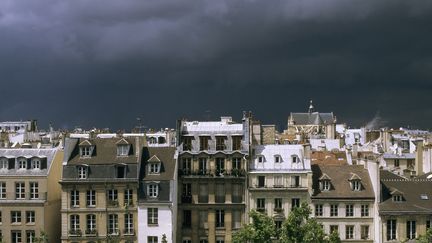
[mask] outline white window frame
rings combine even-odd
[[[346,204],[345,207],[345,217],[354,217],[354,205],[352,204]]]
[[[0,199],[6,199],[6,182],[0,182]]]
[[[359,180],[352,180],[352,190],[355,191],[361,191],[361,181]]]
[[[133,203],[133,189],[125,189],[124,192],[124,204],[127,205],[132,205]]]
[[[13,210],[15,211],[11,211],[11,223],[14,224],[21,224],[22,220],[22,216],[21,211],[17,211]]]
[[[280,155],[275,155],[274,158],[274,162],[277,163],[282,163],[282,159]]]
[[[79,191],[77,190],[71,190],[70,195],[71,198],[70,203],[71,203],[70,207],[79,207]]]
[[[16,199],[21,200],[25,199],[25,183],[23,182],[16,182],[15,185],[15,190],[16,194],[15,192]]]
[[[87,190],[86,195],[86,206],[89,207],[96,207],[96,191],[91,189],[92,190]]]
[[[0,161],[0,170],[8,170],[9,168],[9,161],[5,158],[1,158]]]
[[[369,215],[369,205],[367,204],[362,204],[361,207],[361,217],[368,217]]]
[[[158,225],[158,208],[148,208],[147,211],[147,224],[150,225]]]
[[[299,163],[300,163],[300,159],[298,155],[294,155],[290,156],[292,157],[292,163],[296,164]]]
[[[114,202],[118,202],[118,190],[116,189],[109,189],[107,192],[108,196],[108,200]]]
[[[323,216],[323,204],[315,204],[315,216],[319,217]]]
[[[134,223],[133,214],[131,213],[126,213],[124,216],[124,227],[125,234],[133,234],[134,228]]]
[[[117,145],[117,156],[127,156],[129,155],[130,145],[127,145],[123,144],[121,145]]]
[[[86,230],[91,232],[95,230],[96,230],[97,226],[96,225],[96,215],[94,214],[87,214],[86,217],[86,221],[87,225],[86,226]]]
[[[75,231],[81,230],[80,229],[80,216],[77,214],[74,214],[70,215],[70,230]]]
[[[29,223],[31,224],[36,222],[35,217],[35,211],[26,211],[26,223],[29,224]]]
[[[416,238],[417,234],[416,226],[417,224],[415,220],[407,220],[406,224],[407,230],[407,238],[411,240]]]
[[[92,151],[92,146],[87,146],[87,145],[85,146],[81,146],[80,149],[80,157],[86,158],[91,157]]]
[[[329,180],[322,180],[323,186],[323,191],[330,191],[331,187],[331,184]]]
[[[346,225],[345,228],[345,239],[349,240],[354,239],[354,225]]]
[[[259,163],[264,163],[265,161],[265,159],[263,155],[259,155],[257,156],[258,162]]]
[[[148,166],[148,168],[149,174],[159,174],[160,172],[161,163],[150,162]]]
[[[111,235],[117,235],[119,234],[119,230],[118,223],[119,223],[118,216],[117,214],[109,214],[108,227],[108,234]]]
[[[31,168],[34,169],[41,169],[41,160],[39,159],[32,159],[31,162]]]
[[[78,169],[78,179],[87,179],[88,169],[86,166],[79,166]]]
[[[330,217],[338,217],[339,215],[339,205],[337,204],[330,204]]]
[[[30,199],[39,199],[39,191],[38,182],[32,182],[28,183],[30,184]]]
[[[159,185],[157,184],[152,183],[147,185],[147,195],[151,198],[157,198],[158,196]]]
[[[19,158],[18,161],[18,170],[23,170],[27,169],[27,159],[21,158]]]

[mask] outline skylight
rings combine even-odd
[[[428,195],[424,194],[421,194],[420,197],[422,200],[428,200]]]

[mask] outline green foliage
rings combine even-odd
[[[245,225],[237,232],[233,236],[233,243],[269,243],[273,242],[288,243],[300,243],[304,242],[317,243],[340,243],[341,241],[337,232],[332,233],[329,237],[326,235],[321,225],[314,218],[310,218],[311,210],[307,204],[303,203],[301,206],[292,210],[284,222],[280,231],[276,230],[273,219],[264,214],[262,214],[253,210],[249,213],[252,219],[252,223]]]
[[[41,232],[39,237],[35,237],[33,241],[36,243],[46,243],[50,242],[48,240],[48,234],[47,236],[46,232],[42,231]]]
[[[166,234],[163,234],[162,237],[162,243],[168,243],[167,239]]]
[[[271,243],[276,233],[274,223],[272,219],[266,215],[253,210],[250,212],[250,216],[252,219],[252,223],[246,225],[233,235],[233,243],[243,243],[247,242],[252,243]]]
[[[432,228],[429,228],[426,233],[425,235],[421,235],[416,241],[418,243],[432,243]]]

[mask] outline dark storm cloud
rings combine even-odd
[[[429,29],[432,22],[432,5],[430,1],[373,0],[353,1],[338,0],[246,1],[196,1],[152,0],[144,1],[78,0],[72,1],[42,0],[36,1],[0,1],[0,67],[2,94],[0,105],[0,120],[38,118],[41,123],[55,122],[57,126],[70,128],[77,125],[119,128],[133,126],[137,116],[142,116],[146,124],[153,127],[173,127],[177,118],[203,119],[210,114],[214,118],[226,114],[239,118],[242,110],[252,110],[260,120],[284,126],[289,112],[305,110],[309,98],[313,98],[319,111],[334,111],[341,121],[363,126],[378,112],[391,126],[414,125],[431,128],[432,111],[429,97],[432,90],[432,35]]]

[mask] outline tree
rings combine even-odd
[[[167,239],[166,234],[163,234],[162,237],[162,243],[168,243]]]
[[[48,234],[47,236],[46,232],[42,231],[41,232],[39,237],[35,237],[33,240],[35,241],[33,242],[40,243],[46,243],[50,242],[48,240]]]
[[[252,219],[252,223],[243,226],[238,232],[234,233],[233,238],[233,243],[246,243],[244,242],[253,243],[271,243],[276,234],[274,223],[272,219],[266,215],[252,210],[249,215]]]
[[[341,243],[341,239],[340,239],[338,231],[333,231],[329,236],[327,242],[330,243]]]
[[[417,240],[417,243],[432,243],[432,228],[429,228],[426,233],[425,235],[421,235]]]

